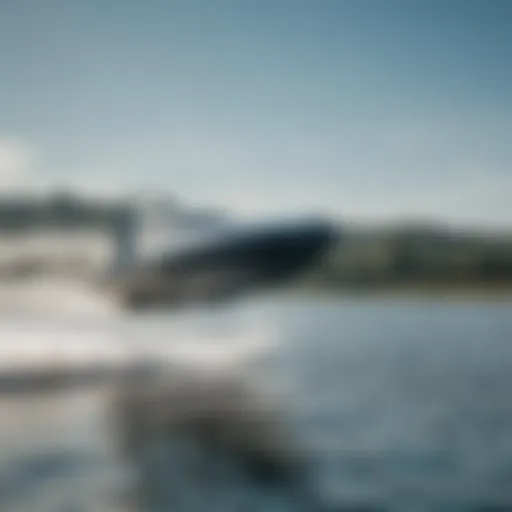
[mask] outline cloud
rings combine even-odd
[[[0,137],[0,188],[14,186],[25,180],[31,164],[32,156],[30,148],[21,141],[13,138],[8,138]]]

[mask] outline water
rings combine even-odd
[[[415,511],[500,510],[512,509],[512,318],[509,301],[487,302],[474,300],[382,299],[280,297],[259,297],[206,313],[195,310],[185,314],[156,313],[130,316],[84,300],[76,311],[52,309],[47,300],[30,311],[5,308],[0,318],[0,344],[12,363],[28,360],[22,344],[32,344],[32,364],[41,364],[43,350],[35,351],[34,347],[52,345],[52,357],[63,358],[70,364],[87,364],[107,357],[118,362],[142,353],[193,361],[202,365],[236,366],[260,353],[259,364],[246,367],[263,380],[287,394],[287,411],[294,419],[294,428],[310,451],[314,485],[325,502],[338,506],[338,510],[355,510],[355,504],[374,510]],[[104,404],[101,391],[88,389],[43,395],[0,395],[0,509],[11,512],[116,510],[116,486],[126,470],[113,450],[104,419]],[[262,510],[288,510],[285,497],[274,501],[272,509],[262,496],[252,498],[264,503]],[[60,299],[53,302],[62,303],[62,294],[71,293],[60,286]]]

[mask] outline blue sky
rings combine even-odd
[[[417,216],[463,223],[512,227],[512,34],[512,3],[502,0],[288,0],[180,0],[21,0],[0,2],[0,187],[5,191],[71,186],[90,193],[108,194],[136,190],[166,190],[187,201],[225,206],[246,214],[319,210],[354,219],[383,220]]]

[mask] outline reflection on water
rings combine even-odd
[[[210,494],[191,493],[180,495],[188,510],[250,510],[297,510],[358,510],[355,505],[373,510],[485,510],[484,506],[512,507],[512,402],[508,396],[512,387],[512,319],[509,302],[491,303],[471,301],[383,300],[274,298],[246,301],[234,307],[204,313],[192,312],[185,315],[151,314],[127,317],[112,311],[90,311],[72,315],[4,312],[0,324],[1,350],[12,355],[21,343],[51,342],[56,355],[68,348],[68,360],[92,361],[114,355],[117,362],[158,353],[157,359],[189,364],[198,371],[215,368],[285,393],[286,408],[279,401],[282,412],[293,420],[293,433],[307,450],[309,470],[300,484],[270,484],[245,476],[226,458],[208,474],[218,477]],[[111,386],[106,383],[95,387],[43,394],[2,394],[0,400],[0,509],[12,512],[126,510],[121,492],[133,476],[113,441],[111,418],[106,412]],[[153,459],[144,468],[159,468],[160,480],[152,478],[150,483],[175,490],[170,500],[191,481],[182,462],[192,460],[192,453],[183,440],[174,447],[168,437],[165,449],[155,442]],[[307,484],[312,502],[299,495]],[[186,510],[184,505],[174,505],[173,510]]]

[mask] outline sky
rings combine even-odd
[[[170,194],[190,203],[224,207],[245,215],[320,211],[350,219],[377,221],[416,218],[495,227],[512,227],[512,2],[496,0],[75,0],[0,0],[0,189],[4,194],[68,187],[88,194],[111,195],[147,191]]]

